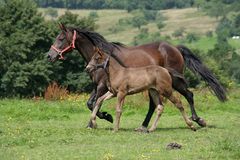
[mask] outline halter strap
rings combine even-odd
[[[71,50],[75,49],[75,45],[76,35],[76,30],[74,30],[72,41],[72,42],[69,44],[70,45],[65,48],[61,50],[57,48],[53,45],[50,47],[57,52],[59,56],[59,59],[64,59],[63,54],[64,53],[70,50]],[[68,39],[68,35],[66,35],[67,37]]]

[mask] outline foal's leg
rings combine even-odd
[[[172,76],[173,84],[173,88],[176,90],[187,99],[188,103],[189,103],[192,115],[191,119],[197,123],[201,126],[204,127],[206,126],[206,122],[202,118],[198,117],[198,116],[195,110],[194,105],[193,93],[187,89],[187,85],[186,82],[185,82],[181,79],[177,77]]]
[[[157,115],[151,127],[148,131],[151,132],[155,130],[156,130],[157,126],[158,123],[164,108],[160,99],[160,96],[158,92],[154,90],[149,90],[151,96],[154,102],[157,106],[156,113],[157,111]]]
[[[101,106],[101,105],[103,101],[111,98],[112,96],[113,98],[113,94],[110,92],[108,92],[102,96],[98,98],[95,106],[92,112],[89,124],[90,129],[91,128],[96,128],[96,115]]]
[[[118,92],[117,97],[116,113],[116,117],[114,131],[115,132],[119,130],[120,120],[122,113],[122,108],[126,94],[123,92]]]
[[[188,118],[183,106],[180,100],[177,98],[172,94],[170,97],[167,97],[180,111],[186,123],[192,130],[196,131],[195,127],[193,126],[193,122]]]

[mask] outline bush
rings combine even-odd
[[[143,12],[144,16],[147,21],[152,21],[156,20],[157,12],[158,11],[152,10],[148,10],[144,9]]]
[[[90,12],[88,17],[94,19],[100,18],[99,17],[99,16],[97,12],[96,11],[92,11]]]
[[[191,43],[200,39],[199,38],[195,33],[188,33],[186,36],[186,38],[187,42]]]
[[[165,24],[161,21],[157,21],[159,22],[156,22],[158,29],[160,30],[165,27]]]
[[[180,27],[180,28],[174,31],[172,35],[172,36],[177,38],[182,37],[184,32],[185,32],[185,28],[184,27]]]
[[[55,82],[53,82],[53,83],[49,85],[45,91],[44,95],[44,99],[47,100],[62,100],[67,98],[69,92],[68,92],[66,87],[61,87]]]
[[[206,31],[206,37],[210,37],[209,38],[213,37],[213,32],[212,31],[208,31],[207,33]]]

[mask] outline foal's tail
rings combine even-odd
[[[201,60],[197,57],[186,47],[182,45],[178,45],[177,48],[181,53],[184,59],[185,63],[185,64],[191,71],[200,75],[203,79],[211,88],[214,92],[220,101],[222,101],[222,102],[227,100],[226,94],[226,90],[224,88],[219,82],[210,70],[203,64],[202,64]]]

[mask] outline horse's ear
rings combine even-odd
[[[60,22],[59,21],[59,26],[62,31],[67,31],[66,27],[65,26],[65,25]]]

